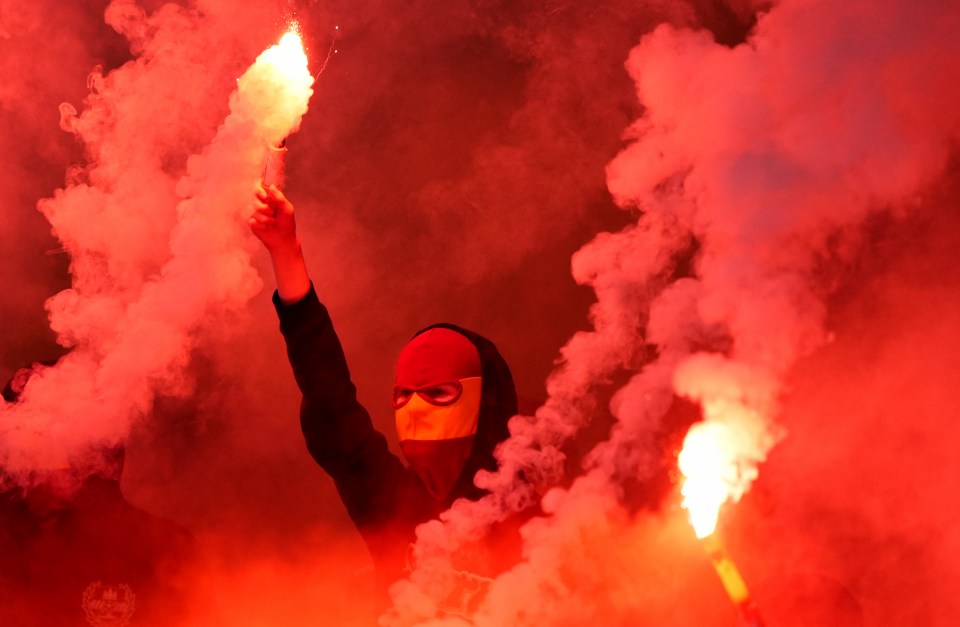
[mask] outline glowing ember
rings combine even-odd
[[[736,482],[739,473],[731,444],[731,432],[724,424],[710,421],[694,424],[686,436],[683,448],[678,457],[678,465],[685,478],[681,493],[683,497],[682,506],[687,509],[696,534],[700,539],[710,535],[715,529],[720,508],[727,499],[737,497]]]

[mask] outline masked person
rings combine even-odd
[[[495,469],[494,447],[508,436],[507,422],[517,411],[517,397],[509,368],[493,343],[475,333],[451,324],[437,324],[420,331],[400,353],[392,399],[400,448],[407,466],[388,450],[386,438],[374,428],[367,410],[358,402],[344,354],[325,307],[320,303],[307,273],[295,225],[293,205],[273,186],[260,189],[250,227],[270,252],[278,287],[274,300],[293,373],[302,394],[301,425],[310,454],[333,479],[348,513],[365,541],[375,563],[380,593],[403,575],[408,548],[415,539],[414,528],[447,509],[458,498],[477,499],[483,494],[472,482],[478,469]]]
[[[120,484],[125,454],[123,446],[91,446],[86,455],[91,467],[75,468],[65,460],[43,471],[24,489],[0,468],[0,625],[29,625],[67,627],[96,626],[163,626],[179,623],[186,599],[178,576],[194,555],[194,537],[179,525],[136,508],[123,497]],[[31,377],[38,376],[53,363],[37,363],[17,371],[3,390],[3,403],[18,404]],[[2,414],[4,419],[16,418],[15,412]]]

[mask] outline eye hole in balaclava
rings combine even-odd
[[[398,360],[393,399],[400,448],[410,466],[418,475],[431,495],[440,500],[447,498],[455,484],[471,452],[479,418],[482,381],[480,356],[476,348],[466,337],[450,329],[435,326],[416,336],[402,351]]]

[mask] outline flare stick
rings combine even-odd
[[[287,150],[286,145],[286,138],[277,145],[270,147],[268,153],[265,164],[262,178],[264,186],[273,185],[282,189],[285,179],[285,157]]]
[[[756,606],[751,597],[745,581],[715,532],[701,539],[704,548],[726,592],[736,607],[738,620],[738,627],[765,627]]]

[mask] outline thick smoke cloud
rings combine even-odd
[[[6,218],[0,225],[0,247],[4,252],[5,262],[0,266],[5,290],[0,306],[4,328],[2,346],[3,374],[7,375],[25,359],[50,359],[58,353],[45,333],[48,326],[42,311],[42,303],[51,294],[67,286],[63,276],[67,261],[57,242],[48,235],[49,227],[41,215],[33,209],[37,201],[63,180],[64,165],[79,156],[57,125],[57,106],[65,99],[80,99],[86,91],[86,76],[102,55],[106,55],[118,43],[116,38],[102,37],[94,25],[102,13],[102,8],[73,5],[48,13],[40,3],[18,3],[4,0],[0,5],[0,78],[0,110],[3,116],[0,137],[4,155],[1,177],[6,194]]]
[[[705,419],[691,430],[716,429],[725,439],[730,499],[739,500],[757,478],[758,468],[785,431],[775,421],[792,367],[826,343],[828,300],[838,286],[824,283],[824,271],[837,271],[861,242],[866,219],[891,212],[901,219],[927,207],[916,199],[945,176],[958,131],[957,116],[950,109],[960,94],[947,78],[960,58],[951,34],[960,15],[944,3],[918,15],[909,7],[852,3],[840,8],[785,1],[760,19],[747,43],[731,48],[716,44],[710,34],[661,26],[632,52],[628,65],[648,112],[630,129],[635,141],[608,168],[610,190],[620,205],[638,210],[637,224],[597,239],[574,257],[574,277],[596,287],[595,332],[577,337],[563,349],[566,362],[552,377],[551,397],[532,419],[515,420],[512,440],[500,450],[501,470],[481,480],[493,493],[480,503],[458,503],[441,524],[424,525],[419,532],[420,570],[395,590],[400,625],[424,620],[457,583],[448,574],[456,567],[455,550],[480,538],[533,497],[528,478],[552,477],[558,471],[558,447],[583,424],[579,403],[588,384],[630,365],[630,350],[650,341],[658,356],[617,393],[612,406],[620,422],[587,459],[586,473],[567,490],[549,493],[543,503],[548,520],[529,524],[525,531],[526,563],[492,583],[490,601],[477,612],[478,624],[560,624],[620,620],[637,612],[611,602],[596,604],[596,589],[615,589],[618,573],[567,562],[618,507],[609,500],[620,493],[623,481],[649,473],[654,461],[635,450],[657,430],[673,393],[698,401]],[[646,302],[637,296],[674,269],[667,263],[688,253],[690,240],[697,246],[689,276],[672,277]],[[827,610],[827,620],[853,621],[840,602]],[[574,584],[568,582],[569,570],[585,576]],[[650,311],[645,335],[642,314]]]
[[[713,399],[719,374],[750,388],[736,399],[763,410],[744,460],[763,462],[751,491],[722,515],[721,530],[771,624],[955,624],[957,508],[942,498],[960,478],[949,447],[956,435],[949,373],[956,369],[956,184],[956,8],[950,3],[721,3],[423,2],[403,10],[378,2],[199,2],[181,7],[156,1],[72,4],[0,0],[0,144],[8,206],[0,231],[3,323],[0,374],[60,354],[42,302],[71,285],[67,269],[113,277],[117,289],[135,289],[169,259],[179,181],[227,117],[235,80],[297,14],[316,73],[339,24],[338,53],[321,75],[301,130],[289,140],[288,183],[316,287],[334,315],[363,401],[385,433],[393,427],[387,397],[394,356],[414,329],[444,318],[494,337],[518,378],[523,413],[499,474],[482,479],[499,495],[488,507],[458,508],[422,532],[423,563],[454,562],[456,546],[544,492],[543,514],[524,527],[524,561],[492,583],[477,624],[733,624],[731,609],[686,522],[670,473],[686,425],[676,394]],[[304,453],[296,423],[297,399],[265,291],[250,299],[253,283],[231,296],[245,304],[197,332],[170,358],[182,375],[167,379],[154,403],[139,389],[130,390],[142,419],[128,436],[125,492],[136,504],[185,524],[200,536],[206,554],[189,586],[195,591],[190,624],[369,624],[370,564],[329,483]],[[110,200],[71,217],[85,232],[86,244],[111,253],[82,261],[66,253],[35,204],[63,203],[66,189],[101,189]],[[401,592],[394,620],[414,622],[432,610],[431,587],[445,582],[424,569]],[[149,357],[134,342],[128,364]],[[263,254],[254,263],[271,285]],[[513,479],[520,468],[535,489]],[[113,308],[94,318],[105,327]]]
[[[156,123],[163,111],[190,108],[192,98],[208,95],[165,76],[179,74],[199,61],[189,55],[208,52],[203,44],[183,47],[188,55],[160,54],[193,30],[202,33],[202,20],[194,13],[169,5],[150,18],[135,3],[115,2],[107,8],[106,21],[129,38],[139,57],[105,77],[96,72],[89,79],[92,91],[80,116],[70,104],[61,104],[61,125],[84,141],[90,166],[72,172],[67,186],[38,205],[71,258],[72,287],[46,301],[52,328],[69,353],[54,366],[33,375],[20,395],[20,403],[4,408],[2,466],[11,475],[86,463],[81,458],[94,446],[114,446],[126,440],[133,421],[150,410],[155,390],[176,392],[197,332],[213,317],[241,309],[261,285],[250,263],[242,210],[261,171],[268,145],[276,144],[299,126],[313,81],[301,51],[298,72],[277,69],[284,63],[296,63],[281,45],[266,51],[239,79],[229,99],[229,112],[205,148],[191,155],[183,143],[198,140],[175,124]],[[168,85],[167,93],[143,85]],[[189,128],[195,120],[182,118]]]

